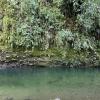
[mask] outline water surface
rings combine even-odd
[[[100,98],[100,70],[98,69],[75,69],[57,68],[37,68],[33,69],[13,69],[7,70],[9,69],[4,70],[0,70],[0,100],[6,100],[10,98],[13,98],[13,100],[29,100],[27,99],[34,100],[54,100],[55,98],[59,98],[62,100],[99,100]]]

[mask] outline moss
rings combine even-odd
[[[66,51],[66,59],[71,60],[73,60],[78,59],[82,61],[83,59],[83,61],[87,58],[88,52],[84,51],[85,52],[80,52],[73,49],[69,49],[67,50]]]
[[[33,57],[47,57],[55,59],[56,58],[69,60],[73,61],[71,60],[77,60],[78,59],[82,61],[83,61],[88,57],[89,53],[85,51],[84,52],[82,51],[80,52],[73,49],[69,49],[55,48],[50,48],[52,49],[42,50],[35,49],[31,51],[28,50],[26,53],[26,51],[18,50],[20,49],[15,50],[6,57],[7,60],[20,59],[18,56],[18,55],[30,57],[30,56]],[[3,47],[4,49],[3,51],[9,51],[8,48],[4,48],[5,47],[0,46],[1,51]],[[98,50],[99,54],[98,52],[99,55],[100,53]]]
[[[37,57],[61,57],[61,59],[64,55],[64,50],[56,48],[50,48],[52,49],[43,50],[45,51],[40,50],[36,50],[36,49],[32,51],[32,56]]]
[[[63,59],[62,58],[69,60],[73,60],[76,59],[85,60],[87,56],[88,53],[86,52],[79,52],[73,49],[67,49],[55,48],[51,48],[53,49],[44,50],[46,51],[34,50],[32,52],[32,56],[35,57],[50,57]]]
[[[32,51],[32,56],[37,57],[50,57],[55,55],[49,50],[41,51],[43,50],[36,50],[36,49]]]

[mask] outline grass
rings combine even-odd
[[[82,52],[84,51],[80,52],[73,49],[65,49],[51,48],[53,49],[49,49],[44,51],[36,50],[32,51],[32,56],[35,57],[45,57],[54,58],[58,58],[62,59],[65,58],[63,59],[74,60],[76,59],[85,60],[88,54],[88,51],[86,51]]]
[[[45,51],[39,50],[33,50],[32,52],[32,56],[37,57],[63,57],[64,49],[50,48],[52,49],[43,50]]]

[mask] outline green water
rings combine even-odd
[[[0,100],[22,100],[54,100],[55,98],[59,98],[62,100],[100,100],[100,70],[98,69],[73,69],[49,68],[40,68],[38,69],[19,69],[1,70],[0,73]],[[28,99],[29,98],[31,99]]]

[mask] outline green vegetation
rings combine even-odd
[[[70,0],[1,0],[0,3],[0,49],[5,48],[12,50],[23,50],[27,51],[28,50],[32,51],[34,56],[45,56],[54,57],[52,56],[67,57],[69,53],[70,55],[71,49],[73,52],[79,52],[74,54],[83,53],[86,51],[90,52],[95,51],[97,50],[99,53],[100,43],[100,13],[99,0]]]

